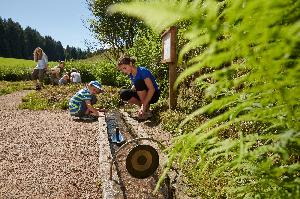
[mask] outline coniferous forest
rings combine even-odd
[[[89,53],[89,49],[87,50],[82,50],[79,48],[68,46],[64,49],[60,41],[56,41],[50,36],[43,36],[36,30],[28,26],[24,30],[19,23],[12,20],[11,18],[7,19],[2,19],[0,16],[0,57],[14,58],[27,59],[33,59],[33,52],[36,47],[41,47],[46,53],[50,61],[65,60],[78,59],[82,59],[86,58]]]

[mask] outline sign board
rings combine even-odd
[[[165,60],[165,62],[170,62],[171,58],[171,34],[169,31],[163,38],[163,60]]]
[[[172,27],[166,31],[162,34],[162,44],[163,42],[162,49],[162,63],[170,63],[175,62],[176,56],[176,28],[174,27]]]

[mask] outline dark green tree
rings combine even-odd
[[[29,27],[26,27],[24,31],[25,37],[26,48],[25,59],[33,59],[33,53],[34,49],[38,46],[42,46],[43,44],[43,38],[40,34],[40,33],[36,31],[36,30]]]
[[[59,60],[65,60],[64,48],[63,47],[60,41],[56,42],[55,50],[56,54],[56,58]]]
[[[20,58],[22,58],[24,53],[24,47],[25,47],[23,30],[19,23],[14,22],[10,17],[6,22],[5,35],[9,48],[9,52],[8,52],[11,57]]]
[[[6,54],[7,50],[5,35],[5,26],[4,22],[0,16],[0,55],[4,55],[3,56]]]

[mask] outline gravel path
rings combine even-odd
[[[98,151],[97,138],[98,134],[97,127],[97,122],[87,123],[72,121],[67,112],[68,111],[40,111],[18,110],[17,107],[24,95],[31,91],[22,91],[0,97],[0,198],[101,198],[101,192],[99,176]]]

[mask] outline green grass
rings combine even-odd
[[[32,60],[19,59],[11,58],[6,58],[0,57],[0,80],[11,81],[15,81],[30,80],[31,76],[31,74],[36,64],[37,63]],[[49,62],[49,67],[54,67],[57,63],[55,62]]]
[[[32,87],[32,82],[28,81],[11,82],[5,81],[0,81],[0,96],[3,95],[22,90],[30,90],[34,87]]]
[[[18,108],[24,109],[37,110],[53,110],[57,109],[68,110],[68,101],[74,94],[85,86],[84,84],[71,84],[67,85],[61,86],[56,86],[46,85],[45,88],[40,91],[35,91],[22,98],[22,102]],[[119,103],[118,93],[116,88],[108,86],[103,86],[105,93],[97,95],[98,103],[94,106],[100,108],[112,109],[118,107]]]

